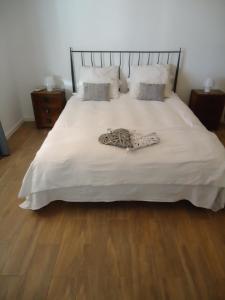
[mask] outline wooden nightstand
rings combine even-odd
[[[64,108],[66,103],[65,92],[64,90],[54,90],[51,92],[46,91],[48,90],[43,90],[39,91],[35,91],[31,93],[32,101],[34,112],[36,124],[37,128],[52,128]]]
[[[220,90],[212,90],[208,93],[204,92],[204,90],[192,90],[191,93],[189,106],[191,109],[207,129],[211,130],[215,130],[218,129],[220,121],[224,107],[225,101],[225,93]]]

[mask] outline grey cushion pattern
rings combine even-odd
[[[138,100],[148,100],[159,101],[163,101],[164,99],[165,84],[153,84],[140,82],[138,97],[137,96]]]
[[[129,130],[121,128],[114,130],[108,129],[108,133],[100,135],[99,140],[99,142],[103,144],[108,145],[114,146],[122,148],[132,148],[131,137],[130,139],[130,134]]]
[[[135,150],[157,144],[160,142],[160,138],[158,136],[155,132],[144,135],[138,133],[134,130],[135,131],[130,131],[127,129],[121,128],[113,130],[109,129],[108,128],[108,133],[100,135],[98,139],[100,143],[107,145],[114,146],[122,148],[126,148],[128,150]]]
[[[87,100],[104,101],[109,101],[110,99],[110,83],[89,83],[85,82],[83,83],[84,91],[84,95],[83,100]]]

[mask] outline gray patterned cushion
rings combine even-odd
[[[84,93],[83,100],[88,100],[105,101],[109,101],[110,99],[110,83],[89,83],[85,82],[83,83]]]
[[[155,132],[147,134],[148,135],[143,135],[134,131],[130,131],[126,129],[122,128],[121,128],[113,130],[109,129],[108,128],[108,133],[100,135],[98,139],[100,143],[107,145],[114,146],[122,148],[126,148],[128,150],[135,150],[157,144],[160,142],[160,138],[158,136]]]
[[[109,133],[100,135],[99,140],[100,143],[107,145],[116,146],[122,148],[132,148],[132,146],[130,134],[129,130],[121,128],[114,130],[113,131],[109,129],[108,128],[108,132]]]
[[[155,84],[145,83],[141,82],[139,87],[139,91],[137,99],[140,100],[147,100],[160,101],[164,101],[165,84]]]

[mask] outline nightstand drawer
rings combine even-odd
[[[62,104],[64,104],[61,97],[56,95],[53,96],[49,95],[43,96],[35,95],[33,98],[33,102],[35,102],[35,104],[39,106],[48,108],[49,107],[62,107]]]
[[[44,116],[51,116],[56,114],[58,115],[60,114],[62,110],[61,105],[60,107],[48,106],[41,106],[40,109],[41,114]]]
[[[59,116],[59,114],[55,114],[53,115],[49,115],[51,116],[45,115],[44,114],[41,118],[41,127],[49,127],[49,128],[53,127]]]
[[[52,120],[51,116],[47,117],[48,116],[44,116],[41,118],[41,122],[39,123],[39,127],[42,128],[51,128],[53,127],[55,122]]]
[[[200,96],[197,101],[195,105],[197,106],[195,107],[204,107],[206,109],[221,109],[219,108],[223,107],[224,101],[224,97],[218,96],[215,99],[215,96],[210,96],[210,95],[208,96]]]
[[[65,92],[62,90],[55,90],[51,92],[48,92],[44,90],[42,91],[36,92],[32,92],[31,97],[32,95],[32,100],[34,111],[35,118],[37,127],[40,128],[52,128],[54,125],[65,106],[66,102],[65,96]]]

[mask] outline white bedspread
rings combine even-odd
[[[215,135],[205,129],[189,109],[175,94],[164,102],[150,101],[141,101],[130,98],[129,94],[122,94],[119,99],[115,99],[109,102],[82,101],[74,96],[69,100],[63,112],[41,147],[25,175],[19,197],[26,197],[26,201],[20,206],[24,208],[37,209],[54,200],[81,201],[145,200],[154,201],[174,201],[185,198],[196,205],[217,210],[224,207],[225,199],[225,151],[223,146]],[[124,128],[146,133],[155,132],[159,135],[161,142],[154,146],[131,152],[115,147],[102,145],[98,141],[99,135],[106,132],[108,128]],[[171,195],[171,186],[174,188]],[[189,193],[184,191],[189,188]]]

